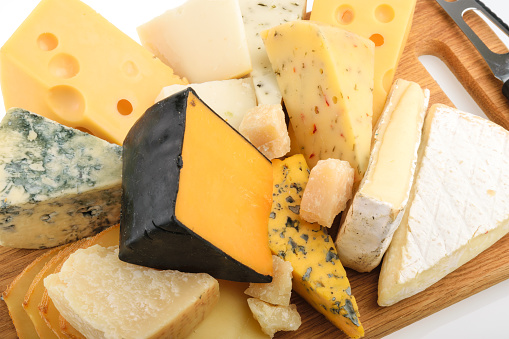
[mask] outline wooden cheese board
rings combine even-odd
[[[488,66],[460,30],[434,0],[418,0],[411,32],[395,76],[417,82],[431,91],[430,104],[436,103],[453,104],[417,58],[422,55],[435,55],[444,61],[491,120],[509,130],[509,101],[501,93],[502,83],[493,77]],[[509,278],[509,234],[471,261],[421,293],[390,307],[379,307],[376,302],[379,268],[370,273],[361,274],[347,269],[353,292],[357,300],[367,338],[380,338],[498,283]],[[292,302],[297,304],[303,323],[297,332],[279,332],[275,338],[347,338],[344,334],[335,327],[297,295],[293,295]],[[0,247],[0,290],[4,290],[18,273],[45,250],[25,250]],[[470,12],[465,15],[466,20],[487,45],[498,53],[505,51],[505,47],[479,16]],[[5,304],[0,301],[0,331],[2,338],[16,338],[16,333]],[[331,232],[334,236],[339,225],[335,224]]]

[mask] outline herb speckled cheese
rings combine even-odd
[[[293,268],[293,289],[335,325],[352,338],[358,338],[364,336],[364,330],[360,322],[358,308],[344,269],[340,261],[333,241],[327,233],[327,229],[316,224],[311,224],[300,218],[299,213],[301,199],[309,176],[309,170],[302,155],[295,155],[284,160],[273,160],[274,180],[273,203],[269,221],[269,245],[273,253],[290,262]]]
[[[119,222],[121,190],[121,147],[102,140],[92,135],[61,125],[43,117],[21,109],[12,109],[7,112],[0,125],[0,245],[21,248],[41,248],[52,247],[79,239],[97,233],[108,226]]]
[[[302,19],[306,8],[306,0],[261,0],[257,1],[249,0],[239,0],[252,66],[251,76],[255,87],[256,96],[259,105],[266,104],[281,104],[282,96],[277,83],[276,77],[273,71],[264,45],[259,33],[262,31],[284,23]]]
[[[308,164],[312,169],[318,160],[333,158],[348,161],[355,171],[355,182],[359,182],[367,168],[372,134],[372,120],[374,56],[374,42],[349,32],[332,26],[302,20],[281,25],[262,32],[262,36],[285,103],[300,151],[306,158]]]

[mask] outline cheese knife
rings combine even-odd
[[[509,37],[509,26],[505,23],[483,3],[479,0],[458,0],[450,2],[443,0],[436,0],[439,4],[455,22],[476,48],[487,63],[496,78],[503,82],[502,91],[503,95],[509,99],[509,53],[501,54],[495,53],[491,51],[465,21],[463,15],[470,10],[477,10],[482,13],[505,34]]]

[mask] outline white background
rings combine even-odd
[[[424,338],[428,339],[435,338],[509,338],[509,279],[492,287],[386,337],[390,339]],[[93,8],[121,30],[139,42],[136,32],[136,27],[167,10],[184,2],[183,0],[146,0],[140,1],[104,0],[82,0]],[[14,1],[0,0],[0,46],[4,43],[28,15],[37,4],[39,0],[18,0]],[[447,68],[433,58],[421,57],[420,59],[428,68],[440,75],[439,83],[457,107],[461,109],[482,115],[480,110],[462,88],[452,75],[447,75]],[[501,17],[505,22],[509,24],[509,0],[483,0],[485,4]],[[0,95],[0,117],[3,116],[3,100]],[[312,0],[308,0],[308,10],[311,10]]]

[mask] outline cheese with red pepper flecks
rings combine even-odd
[[[299,213],[302,196],[309,177],[309,169],[302,155],[295,155],[284,160],[273,160],[273,176],[274,180],[272,209],[269,219],[269,247],[273,253],[290,262],[293,268],[293,289],[336,326],[352,338],[361,338],[365,333],[359,319],[359,311],[344,269],[340,261],[333,241],[327,232],[326,228],[315,223],[311,224],[300,218]]]
[[[288,112],[297,143],[309,166],[314,167],[318,160],[333,158],[348,161],[355,170],[355,182],[360,181],[367,167],[370,150],[372,124],[374,57],[374,45],[372,41],[335,27],[308,21],[296,21],[277,26],[261,33]]]

